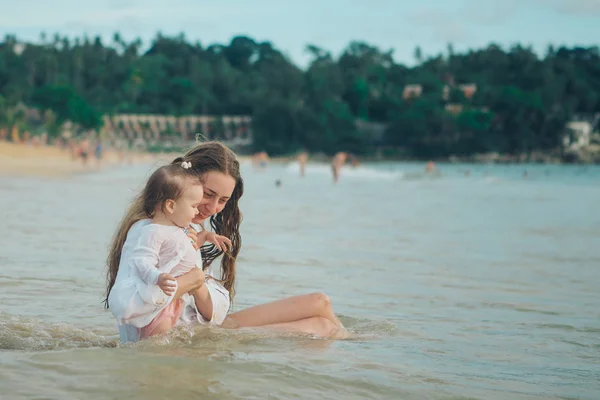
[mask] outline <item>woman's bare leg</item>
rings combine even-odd
[[[337,326],[328,319],[323,317],[313,317],[295,321],[261,326],[261,328],[282,332],[297,333],[302,333],[316,335],[323,338],[334,339],[342,339],[348,336],[346,329],[340,326]]]
[[[315,317],[321,317],[327,319],[337,327],[342,327],[342,324],[333,311],[329,297],[323,293],[314,293],[312,294],[291,297],[261,305],[254,306],[241,311],[229,314],[226,319],[223,325],[225,327],[252,327],[263,326],[293,322]]]

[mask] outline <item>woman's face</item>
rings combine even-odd
[[[200,224],[208,218],[213,215],[221,212],[230,198],[235,188],[236,183],[234,178],[219,171],[212,171],[207,173],[203,177],[203,186],[204,196],[198,208],[198,214],[192,221],[193,223]]]

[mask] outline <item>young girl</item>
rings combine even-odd
[[[141,223],[140,234],[128,235],[122,248],[116,285],[117,290],[112,290],[108,298],[109,307],[120,325],[139,328],[136,336],[142,339],[167,331],[173,327],[182,314],[184,299],[172,300],[177,287],[175,278],[190,271],[197,266],[195,245],[188,236],[188,227],[197,214],[204,195],[201,181],[189,162],[185,161],[161,167],[152,174],[140,195],[146,216],[152,220],[148,222],[138,221],[129,232],[136,231],[136,225]],[[199,235],[208,240],[208,233]]]

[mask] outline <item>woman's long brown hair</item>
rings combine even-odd
[[[220,213],[213,215],[210,219],[210,225],[217,234],[222,235],[230,239],[232,243],[231,250],[224,254],[221,263],[222,275],[220,281],[229,292],[232,301],[235,295],[236,258],[241,248],[241,237],[239,232],[242,216],[238,204],[239,200],[243,194],[243,180],[240,173],[240,167],[235,155],[230,149],[218,142],[205,142],[196,146],[181,157],[176,158],[172,163],[190,162],[194,170],[200,176],[212,171],[218,171],[232,177],[236,182],[234,190],[226,205]],[[112,241],[107,259],[106,289],[104,303],[108,309],[108,298],[111,290],[115,283],[121,257],[122,249],[131,226],[140,220],[147,218],[144,208],[142,195],[138,195],[134,199],[120,223]],[[216,258],[224,253],[211,244],[202,246],[201,250],[204,271]]]

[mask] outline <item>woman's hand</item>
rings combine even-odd
[[[193,276],[194,282],[195,283],[193,287],[188,293],[188,294],[193,296],[195,292],[201,288],[204,284],[206,279],[206,276],[203,270],[199,268],[194,268],[189,272],[190,276]]]
[[[205,241],[214,244],[219,251],[227,252],[232,246],[231,240],[226,237],[221,235],[217,235],[216,233],[212,232],[202,232],[205,236]]]
[[[178,284],[177,287],[177,291],[174,298],[176,299],[181,297],[183,294],[188,293],[193,294],[196,290],[200,288],[204,285],[206,277],[205,273],[199,268],[192,268],[191,271],[177,277],[176,279]]]

